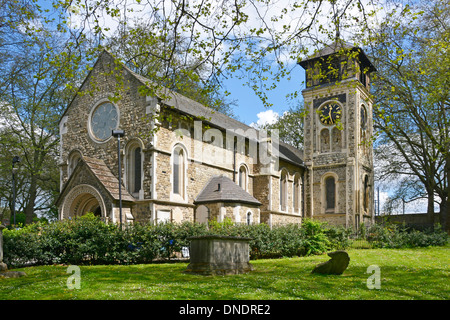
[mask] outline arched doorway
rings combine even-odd
[[[70,210],[71,216],[79,216],[83,215],[87,213],[93,213],[97,215],[101,216],[101,210],[100,205],[97,199],[93,195],[88,193],[84,193],[84,194],[79,195],[72,203]]]
[[[96,189],[91,186],[87,185],[80,185],[71,190],[65,198],[61,218],[64,219],[81,216],[89,212],[94,213],[94,215],[104,218],[106,215],[104,202],[100,194]]]

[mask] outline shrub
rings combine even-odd
[[[340,250],[344,250],[350,246],[352,242],[350,238],[351,234],[353,233],[352,229],[343,227],[344,226],[327,226],[325,230],[325,233],[330,243],[330,249]]]
[[[368,239],[372,246],[378,248],[398,248],[415,247],[438,246],[445,245],[448,241],[448,234],[438,226],[433,230],[419,231],[392,224],[386,225],[388,226],[376,225],[371,226],[368,230]]]
[[[210,234],[214,234],[232,236],[240,236],[242,233],[242,225],[234,223],[230,218],[225,218],[223,222],[211,221],[210,220],[208,224],[209,228],[209,232]]]
[[[305,219],[301,226],[297,224],[280,225],[271,227],[266,224],[249,225],[232,223],[229,219],[222,222],[210,222],[209,226],[191,222],[175,223],[147,224],[136,224],[128,226],[122,230],[118,225],[106,224],[92,214],[88,214],[78,218],[50,223],[39,222],[20,229],[4,230],[4,261],[11,267],[19,267],[28,264],[51,264],[55,263],[72,264],[123,264],[146,263],[159,259],[170,259],[184,247],[189,247],[188,237],[211,234],[250,237],[250,259],[289,257],[322,253],[332,249],[346,249],[350,244],[351,230],[340,227],[329,226],[325,223],[315,220]],[[449,239],[447,233],[438,228],[433,231],[420,232],[396,226],[388,226],[374,225],[366,230],[367,239],[373,247],[388,248],[445,245]]]
[[[130,226],[123,230],[117,229],[117,238],[122,239],[122,244],[118,246],[111,251],[115,256],[115,260],[123,264],[146,263],[151,262],[158,257],[161,248],[161,244],[158,238],[158,235],[152,225],[144,224],[134,224],[136,225]]]
[[[444,231],[442,229],[440,225],[437,225],[434,230],[428,230],[422,231],[414,230],[406,230],[405,241],[407,247],[418,247],[437,246],[441,246],[445,245],[448,241],[448,234]]]
[[[42,250],[39,245],[38,238],[39,230],[42,226],[39,224],[32,224],[19,229],[14,229],[10,230],[6,229],[3,232],[3,238],[4,262],[10,267],[26,265],[31,262],[36,262],[42,254]]]
[[[331,244],[325,232],[325,227],[326,223],[314,220],[309,219],[305,219],[302,224],[302,229],[304,236],[303,248],[305,255],[316,254],[320,254],[326,251],[331,248]]]
[[[259,224],[257,225],[247,226],[245,236],[252,238],[249,244],[250,246],[250,255],[251,259],[272,258],[278,258],[284,256],[289,256],[293,255],[292,252],[298,251],[298,248],[292,248],[296,247],[288,240],[292,240],[292,233],[283,234],[281,227],[273,227],[272,229],[266,224]],[[289,228],[282,228],[287,231]]]

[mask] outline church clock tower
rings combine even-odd
[[[302,92],[307,113],[304,125],[304,161],[308,168],[305,178],[305,205],[306,217],[326,221],[331,224],[359,228],[361,223],[370,224],[374,221],[373,189],[374,181],[372,140],[372,101],[369,93],[370,85],[370,75],[375,69],[362,50],[341,41],[337,41],[299,63],[306,70],[306,87]]]

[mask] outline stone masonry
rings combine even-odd
[[[117,147],[117,139],[111,136],[99,140],[95,135],[96,126],[108,125],[108,112],[101,121],[93,120],[101,106],[107,105],[118,115],[109,128],[125,130],[120,149],[123,211],[122,216],[125,222],[199,221],[206,218],[220,221],[226,218],[238,223],[266,223],[270,225],[289,223],[301,223],[303,217],[325,220],[331,223],[352,226],[367,220],[372,221],[373,176],[372,149],[361,141],[372,134],[371,103],[366,87],[357,81],[358,73],[351,73],[357,78],[333,84],[312,83],[302,92],[308,112],[304,121],[304,150],[298,150],[244,124],[208,108],[179,94],[160,88],[155,89],[152,82],[133,72],[105,51],[100,56],[60,120],[60,153],[61,193],[57,202],[60,220],[92,212],[109,221],[117,223],[120,217],[118,189],[119,173]],[[196,202],[213,177],[223,177],[237,186],[239,197],[225,201],[221,199],[206,203]],[[331,101],[336,101],[342,109],[342,128],[320,124],[317,111]],[[331,210],[325,206],[327,194],[325,186],[327,177],[333,177],[335,205]],[[359,108],[364,105],[368,112],[368,125],[362,130]],[[308,59],[302,66],[309,72]],[[248,202],[249,197],[256,200]]]

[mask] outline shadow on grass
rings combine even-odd
[[[223,276],[202,276],[183,273],[187,266],[186,262],[119,266],[80,266],[81,290],[68,290],[67,285],[67,266],[48,266],[25,268],[28,277],[0,280],[0,299],[127,299],[149,299],[153,300],[166,299],[251,300],[284,299],[329,299],[333,300],[346,299],[386,299],[390,300],[403,299],[450,299],[448,278],[449,274],[448,261],[446,252],[441,250],[402,251],[388,250],[354,250],[349,252],[351,258],[349,266],[342,275],[329,275],[311,274],[314,266],[329,259],[326,255],[307,257],[270,260],[251,260],[255,270],[247,274]],[[367,286],[367,280],[372,274],[367,272],[368,265],[379,265],[381,288],[370,290]],[[420,259],[415,259],[418,254]]]

